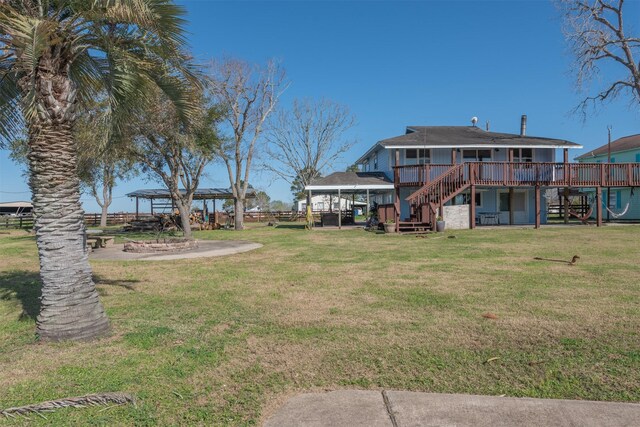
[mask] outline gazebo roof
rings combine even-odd
[[[229,199],[233,198],[233,194],[231,190],[226,188],[202,188],[195,191],[193,198],[195,200]],[[146,199],[171,199],[170,192],[166,189],[144,189],[142,190],[137,190],[126,195],[128,197],[132,197]],[[246,198],[255,198],[255,191],[249,187]],[[185,190],[180,190],[183,195]]]

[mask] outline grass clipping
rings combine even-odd
[[[42,412],[49,412],[57,409],[69,407],[80,408],[84,408],[89,406],[108,405],[110,404],[119,405],[130,403],[135,405],[135,399],[131,394],[114,392],[110,393],[94,394],[48,401],[36,404],[19,407],[8,408],[0,411],[0,415],[7,417],[24,416],[26,417],[32,414],[38,415],[46,419]]]

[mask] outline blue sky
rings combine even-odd
[[[528,114],[528,134],[566,139],[582,144],[586,148],[571,153],[573,157],[607,142],[607,125],[613,126],[613,138],[640,133],[640,108],[630,104],[629,98],[622,98],[590,112],[586,119],[571,112],[584,95],[576,92],[574,78],[570,71],[572,59],[561,31],[561,22],[553,3],[545,1],[295,1],[187,1],[178,1],[188,9],[190,40],[195,56],[202,61],[227,55],[262,63],[271,58],[278,58],[286,69],[291,85],[282,97],[280,107],[287,108],[295,97],[328,98],[347,105],[356,116],[358,125],[347,136],[358,141],[335,168],[342,171],[377,140],[402,134],[406,125],[469,125],[471,116],[477,116],[482,126],[489,119],[493,131],[518,133],[521,114]],[[10,162],[7,151],[0,151],[0,201],[29,199],[29,190],[19,169]],[[291,200],[289,185],[257,170],[250,180],[254,186],[266,190],[272,199]],[[160,186],[140,178],[117,186],[112,211],[133,211],[135,203],[123,195],[130,190]],[[212,163],[203,182],[202,187],[228,187],[228,179],[221,165]],[[640,2],[629,2],[626,28],[633,27],[640,33]],[[620,69],[607,66],[602,77],[605,81],[619,76]],[[97,212],[97,205],[87,195],[83,199],[86,211]]]

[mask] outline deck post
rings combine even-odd
[[[476,187],[474,183],[470,188],[470,219],[469,217],[470,225],[470,229],[475,229],[476,225],[475,219],[476,213]]]
[[[456,149],[454,148],[451,153],[451,162],[454,167],[456,164]]]
[[[513,225],[514,220],[513,207],[514,191],[513,187],[509,187],[509,197],[508,195],[509,202],[509,225]]]
[[[154,208],[153,199],[154,198],[150,198],[151,209],[151,213],[152,217],[154,215],[154,211],[153,206]]]
[[[596,212],[597,212],[596,217],[596,224],[599,228],[602,224],[602,188],[603,187],[599,186],[596,189],[596,204],[597,202],[596,209],[597,207]]]
[[[140,198],[136,197],[136,220],[140,219],[139,218],[139,199]]]
[[[563,204],[563,209],[564,223],[568,225],[569,213],[569,202],[568,198],[569,194],[569,188],[565,186],[563,193],[563,201],[562,206]]]
[[[541,225],[541,190],[539,185],[536,185],[535,190],[535,229],[539,229]]]
[[[342,213],[341,198],[341,191],[342,190],[338,189],[338,201],[339,207],[338,214],[339,212],[338,221],[338,226],[340,230],[341,228],[341,217]]]

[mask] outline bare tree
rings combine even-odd
[[[233,59],[226,59],[212,64],[212,93],[216,101],[225,109],[225,120],[231,131],[231,137],[221,143],[217,152],[226,166],[234,201],[235,229],[240,230],[244,228],[243,214],[252,163],[256,146],[263,132],[266,119],[273,112],[279,97],[286,87],[284,70],[275,61],[269,61],[264,67],[253,65],[241,60]]]
[[[564,31],[575,56],[575,69],[578,87],[582,89],[600,76],[601,67],[616,66],[620,74],[612,80],[607,80],[596,95],[585,98],[578,107],[584,112],[590,105],[614,99],[622,93],[629,93],[634,101],[640,104],[640,37],[629,34],[629,28],[624,26],[625,8],[624,0],[556,0],[564,16]]]
[[[194,117],[187,126],[181,119],[174,106],[158,93],[158,101],[132,124],[137,130],[130,153],[140,165],[143,172],[154,178],[160,179],[168,189],[179,213],[184,236],[191,239],[190,214],[194,194],[198,187],[206,165],[212,161],[219,142],[216,130],[216,126],[222,114],[218,108],[204,105],[204,100],[200,117]]]
[[[266,153],[269,161],[263,166],[291,184],[294,193],[304,189],[312,180],[320,176],[326,168],[330,166],[347,150],[354,144],[355,140],[345,139],[344,134],[355,125],[355,119],[346,106],[341,105],[329,100],[314,101],[307,99],[300,101],[295,99],[291,110],[279,112],[272,121],[267,134],[268,145]]]

